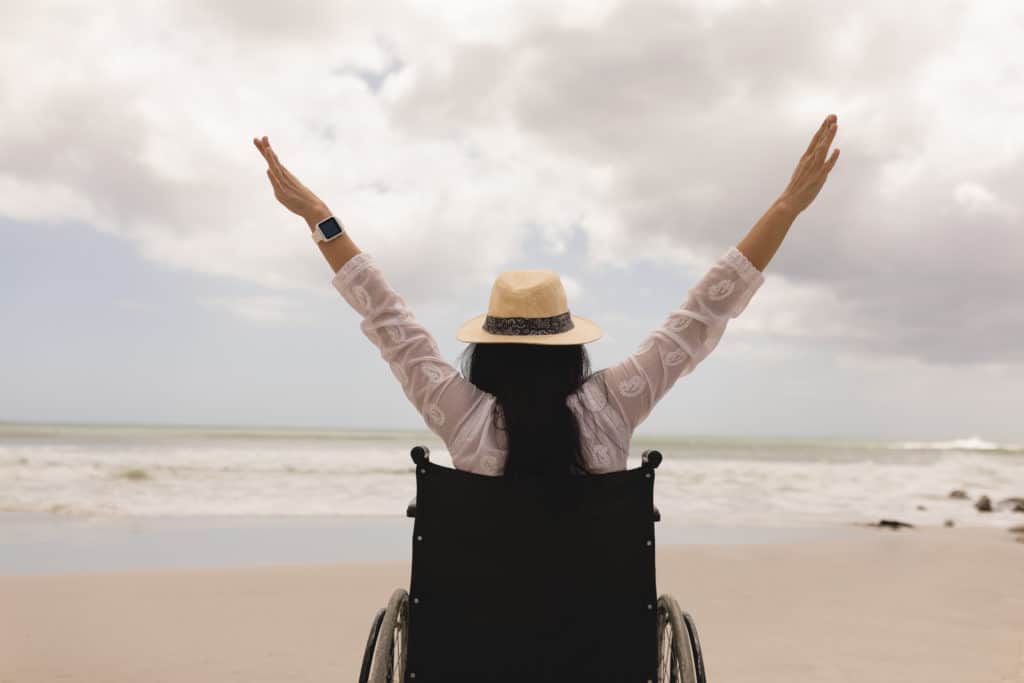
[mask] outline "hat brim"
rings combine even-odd
[[[522,335],[505,335],[493,334],[483,329],[483,324],[487,314],[481,314],[470,319],[461,325],[457,333],[457,339],[462,342],[473,343],[518,343],[548,345],[564,345],[583,344],[595,341],[601,338],[603,333],[600,327],[591,320],[570,313],[574,328],[565,332],[554,334]]]

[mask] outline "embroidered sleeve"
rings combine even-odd
[[[735,247],[731,247],[688,292],[685,302],[670,313],[660,326],[652,331],[628,358],[605,371],[610,394],[631,433],[646,419],[653,407],[667,392],[679,377],[689,374],[718,344],[730,319],[738,317],[764,281],[764,275]]]
[[[463,378],[459,372],[443,358],[432,335],[417,321],[404,300],[389,284],[372,256],[366,252],[360,252],[348,260],[333,276],[332,284],[342,296],[363,318],[360,327],[364,334],[380,351],[381,355],[399,381],[407,397],[421,415],[429,429],[450,445],[460,421],[485,394]]]

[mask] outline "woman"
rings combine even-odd
[[[739,316],[764,280],[763,272],[798,214],[813,202],[838,158],[839,148],[825,159],[837,129],[837,116],[828,115],[815,133],[783,193],[737,245],[728,249],[689,292],[686,301],[649,334],[632,355],[611,368],[592,374],[584,344],[599,338],[602,332],[593,322],[570,313],[558,274],[548,270],[505,271],[493,285],[488,313],[471,319],[460,327],[458,338],[471,344],[462,354],[462,376],[442,357],[431,334],[419,324],[368,253],[360,251],[346,231],[318,246],[334,272],[332,285],[362,317],[361,330],[375,344],[430,429],[446,443],[455,468],[490,475],[597,473],[625,469],[632,433],[680,376],[686,375],[717,346],[729,319]],[[289,210],[304,218],[316,235],[318,224],[333,215],[326,205],[281,164],[267,137],[252,140],[269,165],[267,171],[277,199]]]

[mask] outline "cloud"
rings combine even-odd
[[[841,159],[815,204],[797,220],[766,272],[768,280],[739,328],[751,333],[797,337],[861,353],[903,355],[938,364],[1023,362],[1024,308],[1019,303],[1024,236],[1021,225],[1024,54],[1016,49],[1024,11],[1016,2],[902,4],[886,2],[657,2],[501,3],[347,2],[252,3],[236,2],[38,3],[8,11],[0,43],[0,109],[6,128],[0,140],[0,215],[32,222],[77,221],[132,241],[153,262],[281,290],[323,290],[330,276],[302,234],[307,226],[276,204],[251,137],[268,134],[286,165],[333,207],[363,249],[373,253],[414,306],[484,289],[535,241],[557,255],[578,232],[586,243],[589,271],[578,273],[578,290],[605,271],[649,262],[698,268],[738,241],[784,187],[802,150],[825,113],[839,114]],[[236,300],[224,309],[270,319],[284,313],[269,300]]]
[[[559,277],[562,283],[570,309],[573,309],[577,303],[584,301],[583,289],[578,279],[571,276],[559,273]]]
[[[211,309],[225,311],[239,318],[250,322],[263,323],[276,323],[291,320],[306,319],[307,316],[297,300],[286,296],[272,295],[246,295],[227,297],[211,297],[201,302]]]
[[[596,263],[665,259],[676,248],[678,261],[689,265],[713,257],[721,245],[738,240],[784,187],[800,153],[825,113],[838,112],[842,129],[835,143],[844,153],[815,205],[798,219],[767,273],[770,279],[760,297],[773,301],[742,327],[828,340],[862,352],[905,355],[942,363],[1024,360],[1020,263],[1024,242],[1015,198],[1024,178],[1019,127],[1024,58],[1013,46],[1024,14],[1012,3],[937,3],[923,15],[916,5],[877,3],[737,3],[710,12],[688,3],[623,3],[599,26],[580,28],[540,24],[509,45],[462,45],[448,70],[422,75],[391,108],[395,123],[419,135],[469,134],[503,115],[522,138],[578,170],[601,169],[602,181],[588,184],[585,198],[597,220],[582,222]]]

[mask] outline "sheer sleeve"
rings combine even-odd
[[[389,284],[372,256],[366,252],[360,252],[348,260],[333,276],[332,284],[342,296],[362,317],[360,327],[365,336],[376,346],[403,388],[405,394],[421,415],[429,429],[440,437],[447,444],[451,443],[460,422],[485,393],[463,378],[459,372],[443,358],[432,335],[417,321],[404,300]]]
[[[613,401],[631,432],[645,420],[654,406],[668,391],[679,377],[689,374],[717,345],[730,319],[739,316],[764,280],[764,275],[735,247],[731,247],[688,292],[687,299],[644,339],[631,356],[604,371]]]

